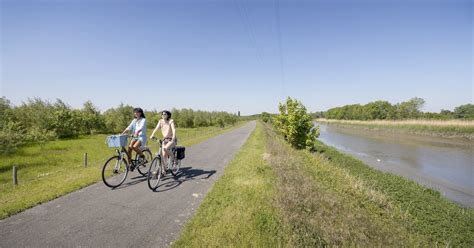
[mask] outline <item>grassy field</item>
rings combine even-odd
[[[275,184],[276,176],[263,157],[265,144],[262,125],[258,123],[255,130],[231,163],[226,168],[223,176],[216,182],[211,191],[207,196],[198,210],[194,218],[187,224],[180,237],[173,245],[173,247],[261,247],[277,247],[286,244],[284,231],[281,227],[281,218],[272,203],[275,193]]]
[[[474,209],[462,208],[441,197],[439,193],[421,186],[412,181],[387,173],[383,173],[372,169],[358,160],[319,143],[317,153],[293,149],[268,126],[259,123],[256,130],[205,199],[194,218],[186,226],[174,247],[213,246],[285,246],[296,247],[331,246],[451,246],[473,247],[474,243]]]
[[[372,130],[390,130],[388,131],[428,135],[444,137],[454,137],[465,138],[470,140],[474,140],[474,121],[452,120],[402,120],[398,121],[382,120],[367,121],[349,120],[315,119],[319,122],[331,125],[336,125],[362,128]]]
[[[4,218],[41,203],[79,189],[101,180],[101,170],[104,163],[114,152],[113,148],[108,148],[105,142],[106,135],[93,135],[81,137],[77,139],[51,141],[42,146],[36,145],[21,148],[15,154],[3,155],[0,164],[0,219]],[[188,129],[178,128],[177,133],[179,145],[190,146],[244,124],[243,121],[234,126],[223,128],[214,127],[192,128]],[[18,186],[12,186],[12,165],[18,166]],[[84,168],[84,152],[88,152],[88,167]],[[158,148],[156,143],[149,143],[151,149],[154,153]]]

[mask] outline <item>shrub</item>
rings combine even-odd
[[[319,127],[314,127],[311,115],[307,112],[305,107],[300,101],[291,99],[289,96],[285,104],[279,103],[279,110],[280,114],[275,117],[274,124],[277,129],[293,147],[300,149],[304,148],[312,150],[314,149],[314,143],[317,137],[319,137]]]

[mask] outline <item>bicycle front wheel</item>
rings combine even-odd
[[[114,188],[120,186],[125,180],[128,174],[128,168],[126,160],[123,157],[121,160],[119,156],[114,156],[110,158],[109,158],[104,165],[102,171],[102,178],[105,185],[109,187]]]
[[[158,156],[154,158],[150,165],[148,172],[147,179],[149,188],[154,191],[158,186],[161,178],[162,170],[161,162],[161,158],[162,157]]]
[[[152,161],[153,157],[150,150],[148,149],[146,149],[141,152],[144,154],[145,158],[145,160],[141,162],[138,166],[138,171],[142,176],[146,176],[149,170],[149,167]],[[139,160],[138,159],[138,153],[136,156],[136,161],[141,161]]]
[[[171,161],[170,170],[172,174],[172,175],[176,177],[178,175],[180,168],[181,164],[181,160],[176,159],[176,157]]]

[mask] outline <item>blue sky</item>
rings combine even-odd
[[[438,111],[473,102],[473,49],[472,2],[467,0],[417,1],[400,0],[374,1],[286,1],[280,0],[268,1],[233,0],[227,1],[114,1],[110,0],[90,1],[59,0],[53,1],[16,1],[2,0],[1,8],[1,94],[17,105],[29,98],[39,97],[53,101],[58,97],[73,107],[81,107],[85,101],[90,100],[103,111],[122,103],[149,109],[189,108],[207,110],[240,111],[243,115],[277,111],[277,104],[288,96],[301,100],[311,112],[347,104],[364,103],[376,100],[387,100],[393,103],[404,101],[416,96],[426,100],[424,111]]]

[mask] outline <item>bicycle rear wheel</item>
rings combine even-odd
[[[119,156],[113,156],[107,160],[104,165],[102,171],[102,178],[105,185],[109,187],[114,188],[120,186],[125,180],[128,174],[128,168],[126,160],[123,157],[121,160]]]
[[[149,167],[153,158],[153,157],[150,150],[148,149],[146,149],[141,152],[145,155],[145,161],[142,163],[138,165],[138,172],[143,176],[147,176],[148,170],[149,172]],[[138,158],[139,160],[138,153],[135,158],[137,162],[138,160],[139,162]]]
[[[161,158],[162,157],[158,156],[154,158],[149,167],[147,178],[149,188],[154,191],[158,186],[161,178],[162,170],[161,162]]]

